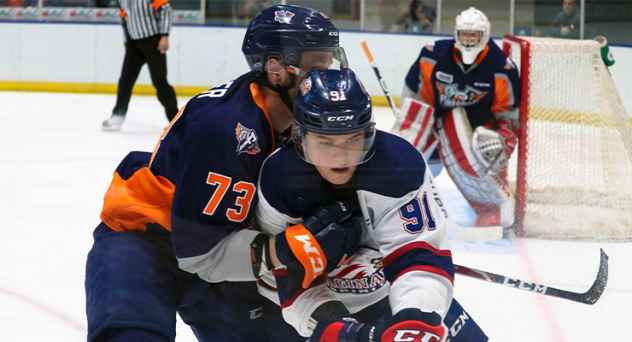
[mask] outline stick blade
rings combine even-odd
[[[600,248],[600,265],[598,274],[595,281],[589,290],[582,295],[582,302],[588,304],[592,305],[596,303],[603,293],[605,289],[607,283],[608,275],[608,260],[609,258],[605,252]]]

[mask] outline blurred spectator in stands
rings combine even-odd
[[[21,7],[22,5],[22,0],[7,0],[3,1],[0,1],[0,7]]]
[[[61,1],[59,0],[43,0],[43,7],[48,7],[63,6],[64,4],[59,2]],[[30,6],[35,7],[39,6],[38,5],[38,0],[22,0],[22,6],[27,6],[30,1]],[[21,1],[17,1],[15,2],[19,2]]]
[[[281,5],[281,0],[252,0],[247,2],[242,6],[238,14],[238,18],[243,18],[248,16],[253,18],[260,12],[264,9],[272,6]]]
[[[114,8],[119,6],[117,0],[96,0],[96,7],[105,8]]]
[[[580,21],[580,15],[576,0],[563,0],[563,11],[557,14],[550,28],[550,36],[558,38],[575,39],[579,39]]]
[[[398,30],[398,27],[395,26],[395,22],[399,11],[399,6],[400,0],[381,0],[379,12],[381,24],[381,31],[389,32]]]
[[[407,0],[407,4],[402,8],[397,16],[395,23],[399,25],[404,24],[404,32],[425,33],[432,33],[434,23],[436,16],[435,9],[432,7],[424,5],[421,0]]]

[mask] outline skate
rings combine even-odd
[[[102,130],[105,131],[119,131],[125,119],[125,115],[121,115],[113,114],[110,118],[102,122]]]

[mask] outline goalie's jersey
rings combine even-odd
[[[503,113],[510,112],[519,106],[520,100],[520,82],[518,72],[513,61],[504,54],[494,42],[490,40],[473,64],[468,66],[463,64],[453,38],[448,40],[439,40],[423,47],[419,56],[408,72],[405,81],[406,86],[424,102],[435,108],[435,116],[440,117],[455,107],[465,107],[472,129],[482,125],[486,125]],[[517,120],[517,112],[505,116],[510,119]]]
[[[175,253],[181,268],[209,281],[240,280],[238,274],[248,275],[248,280],[252,280],[252,267],[249,260],[241,257],[242,263],[236,264],[230,253],[242,246],[248,252],[253,238],[258,232],[240,228],[251,227],[257,203],[256,187],[260,169],[264,161],[274,149],[274,135],[262,94],[257,84],[252,82],[250,73],[195,96],[185,105],[164,132],[153,153],[132,151],[120,164],[114,174],[114,178],[105,196],[101,220],[115,231],[143,231],[163,228],[171,233]]]
[[[317,208],[343,199],[356,203],[355,215],[364,221],[360,252],[350,263],[333,271],[327,279],[316,279],[309,289],[290,298],[277,298],[274,279],[268,272],[260,281],[260,293],[282,305],[284,318],[304,336],[309,336],[309,318],[315,309],[325,302],[336,300],[343,302],[353,314],[389,295],[393,314],[405,307],[417,307],[424,311],[435,311],[444,316],[452,298],[454,268],[445,229],[445,219],[433,196],[423,156],[405,140],[386,132],[377,131],[373,147],[375,154],[370,160],[358,166],[352,178],[345,185],[333,185],[322,178],[314,166],[302,160],[294,149],[294,143],[289,143],[269,157],[263,167],[260,179],[259,205],[257,209],[257,224],[267,235],[276,235],[288,227],[299,223]],[[390,284],[390,291],[384,277]]]

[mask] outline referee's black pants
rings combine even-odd
[[[133,88],[142,67],[147,62],[153,85],[156,89],[158,98],[165,109],[166,116],[170,122],[176,115],[178,111],[176,96],[174,89],[167,81],[167,72],[166,55],[157,50],[161,35],[157,35],[138,40],[128,40],[125,45],[126,51],[121,74],[118,85],[117,96],[117,101],[112,113],[120,115],[126,115]]]

